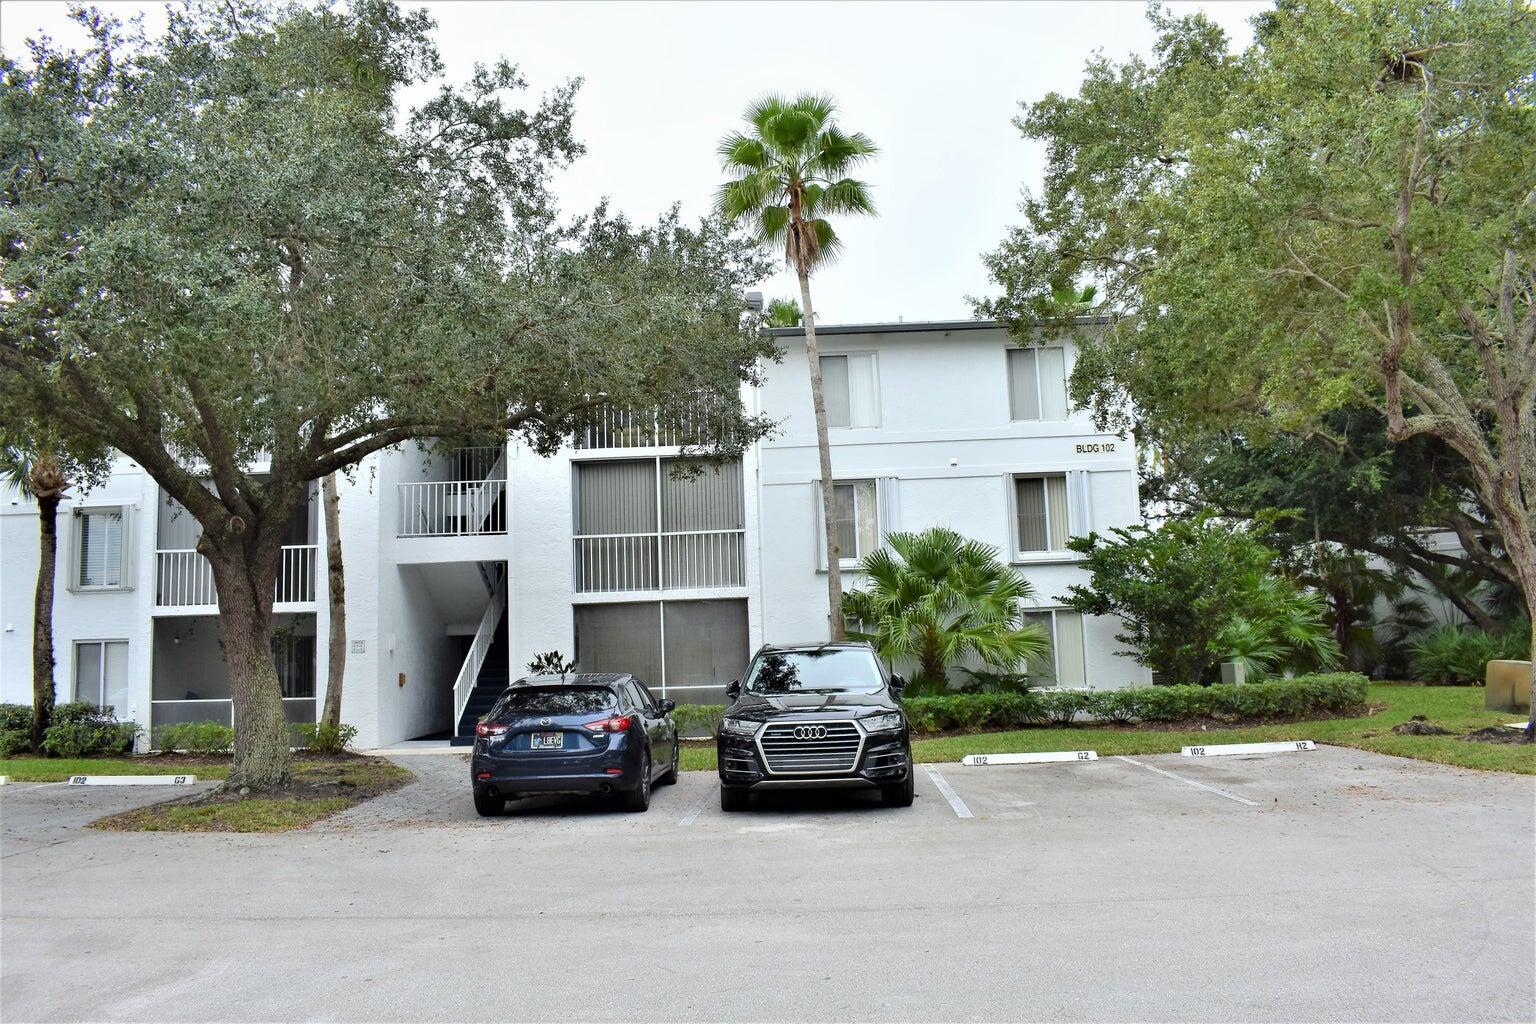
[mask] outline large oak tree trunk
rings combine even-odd
[[[325,476],[323,483],[323,506],[327,543],[327,561],[329,624],[329,650],[327,688],[321,723],[334,728],[340,726],[347,639],[345,600],[344,568],[339,515],[339,492],[335,473]]]
[[[272,647],[274,586],[281,557],[281,537],[248,549],[237,539],[214,544],[205,532],[198,545],[213,567],[225,661],[231,680],[235,742],[233,762],[226,784],[230,788],[271,789],[281,786],[288,778],[290,741]]]
[[[798,275],[801,294],[806,350],[811,383],[812,399],[818,452],[825,549],[827,558],[827,582],[829,637],[836,642],[845,638],[845,629],[842,611],[842,578],[835,515],[835,481],[833,477],[826,412],[808,273],[800,268]]]
[[[60,499],[52,495],[37,498],[39,518],[40,543],[39,564],[35,586],[32,659],[33,711],[30,741],[35,753],[43,754],[43,738],[50,723],[55,701],[54,669],[55,664],[52,620],[57,556],[57,515]]]

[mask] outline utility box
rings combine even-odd
[[[1494,660],[1487,663],[1486,671],[1485,708],[1489,710],[1530,712],[1532,697],[1532,665],[1531,661],[1505,660]]]
[[[1225,684],[1241,684],[1246,682],[1246,672],[1244,663],[1229,661],[1220,664],[1220,683]]]

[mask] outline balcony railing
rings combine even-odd
[[[217,605],[217,595],[210,563],[196,549],[164,549],[156,551],[156,607],[213,607]],[[289,545],[282,549],[282,558],[275,587],[274,601],[278,604],[294,604],[311,603],[316,600],[316,577],[318,562],[318,547],[314,545]]]
[[[457,536],[506,533],[506,480],[493,479],[474,481],[436,481],[401,483],[399,487],[400,516],[397,537]]]
[[[679,447],[698,443],[705,438],[720,440],[728,431],[731,421],[719,408],[701,402],[695,405],[676,410],[639,410],[615,406],[603,406],[596,409],[585,427],[576,434],[574,446],[579,449],[645,448],[650,447]]]
[[[574,538],[575,590],[584,593],[739,587],[746,585],[744,529],[672,533],[587,535]]]

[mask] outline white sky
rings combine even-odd
[[[1020,186],[1040,181],[1044,147],[1023,141],[1010,123],[1021,101],[1033,101],[1052,91],[1075,93],[1086,58],[1097,48],[1113,59],[1149,50],[1153,40],[1140,2],[1103,1],[1001,4],[430,3],[448,78],[462,81],[474,63],[505,56],[521,66],[534,90],[581,75],[575,128],[589,153],[559,177],[556,188],[566,210],[584,210],[605,196],[636,220],[648,220],[677,200],[691,219],[707,212],[721,177],[714,148],[721,135],[737,126],[747,102],[766,91],[827,91],[839,100],[841,127],[869,134],[883,150],[861,175],[872,184],[880,216],[837,225],[846,247],[842,260],[813,278],[813,296],[821,323],[968,318],[967,296],[991,291],[980,259],[1016,220]],[[25,39],[42,29],[62,40],[74,39],[63,3],[9,0],[0,5],[0,49],[20,57]],[[1240,46],[1252,39],[1248,19],[1268,4],[1248,2],[1178,2],[1173,12],[1204,8]],[[164,23],[160,4],[103,3],[121,18],[147,9],[152,28]],[[798,294],[792,275],[781,273],[761,285],[769,298]]]

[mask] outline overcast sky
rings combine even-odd
[[[605,196],[634,219],[650,219],[676,200],[690,218],[706,214],[720,180],[715,142],[738,123],[748,101],[768,90],[829,92],[840,102],[842,127],[871,135],[882,151],[862,174],[873,186],[879,217],[837,225],[846,247],[842,260],[812,279],[819,323],[969,318],[968,296],[991,291],[980,258],[1016,220],[1019,189],[1041,178],[1043,147],[1023,141],[1010,123],[1021,101],[1033,101],[1052,91],[1075,93],[1085,61],[1096,48],[1115,59],[1150,49],[1153,39],[1140,2],[1101,1],[1014,4],[663,4],[427,3],[440,25],[436,35],[450,79],[463,80],[475,62],[505,56],[521,66],[534,90],[580,75],[575,126],[589,153],[559,177],[558,192],[566,210],[584,210]],[[61,39],[74,39],[62,3],[7,0],[0,7],[0,48],[19,57],[24,39],[42,29]],[[1252,39],[1248,20],[1267,4],[1244,2],[1172,3],[1175,12],[1204,8],[1240,46]],[[160,4],[102,4],[121,17],[146,9],[153,27],[164,23]],[[769,297],[798,293],[792,276],[784,272],[762,284]]]

